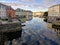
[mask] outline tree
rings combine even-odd
[[[45,12],[43,16],[44,16],[45,19],[43,20],[47,22],[48,12]]]
[[[43,16],[46,17],[48,16],[48,12],[45,12]]]

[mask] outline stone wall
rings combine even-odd
[[[0,24],[0,45],[4,45],[4,42],[8,40],[10,40],[10,41],[14,39],[16,39],[20,37],[21,37],[22,29],[21,23],[8,23],[4,24]]]
[[[18,31],[16,30],[21,29],[21,23],[7,23],[5,24],[0,24],[0,32],[9,32],[12,31],[10,32],[14,31]]]

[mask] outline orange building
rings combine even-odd
[[[12,19],[15,18],[16,18],[16,14],[14,9],[9,6],[10,7],[7,7],[6,11],[6,15],[11,17]]]

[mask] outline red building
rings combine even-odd
[[[6,15],[11,17],[12,19],[16,18],[16,14],[14,9],[9,6],[8,6],[6,10]]]

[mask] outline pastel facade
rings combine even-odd
[[[48,22],[50,22],[54,23],[60,21],[60,4],[56,5],[55,5],[49,8],[48,13]]]
[[[11,17],[12,18],[16,18],[15,10],[10,6],[5,5],[0,3],[0,18],[3,19],[8,19],[9,17],[10,15]]]
[[[6,10],[6,15],[9,16],[10,15],[12,19],[16,18],[15,10],[9,6]]]
[[[20,19],[22,23],[26,22],[26,17],[25,10],[18,8],[16,10],[16,17],[17,15]]]

